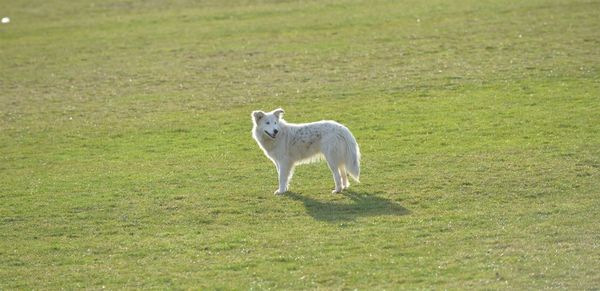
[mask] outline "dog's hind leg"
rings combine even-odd
[[[342,177],[341,177],[339,169],[339,165],[333,161],[334,160],[330,158],[326,158],[330,169],[333,175],[333,177],[335,184],[335,189],[331,192],[334,193],[340,193],[343,189]]]
[[[343,165],[339,167],[340,176],[341,176],[342,185],[342,189],[347,189],[350,185],[348,177],[345,166]]]

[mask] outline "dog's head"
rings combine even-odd
[[[280,131],[280,123],[283,116],[284,110],[280,108],[276,109],[276,110],[266,113],[262,111],[253,111],[252,114],[253,121],[257,135],[261,133],[267,135],[270,139],[275,139]]]

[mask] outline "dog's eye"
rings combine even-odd
[[[270,125],[270,122],[266,122],[267,125]]]
[[[277,123],[278,122],[274,122],[275,126]]]

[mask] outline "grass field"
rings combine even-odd
[[[0,0],[0,17],[10,16],[11,23],[0,25],[0,289],[124,289],[443,289],[599,289],[600,283],[600,1],[592,0],[477,1],[473,0],[389,1],[134,1]],[[355,135],[363,153],[361,181],[344,194],[330,195],[333,183],[325,163],[298,167],[288,195],[273,196],[277,183],[276,170],[251,138],[251,110],[270,110],[282,106],[290,123],[332,119],[347,125]]]

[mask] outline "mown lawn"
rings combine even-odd
[[[561,289],[597,289],[600,285],[600,45],[600,2],[584,0],[478,1],[471,0],[391,1],[114,1],[0,1],[0,17],[10,16],[10,23],[0,25],[0,289],[150,288],[163,289]],[[332,118],[350,127],[363,152],[361,182],[340,195],[329,194],[334,184],[324,163],[298,167],[288,195],[273,196],[277,183],[276,170],[251,138],[251,110],[284,107],[289,123]]]

